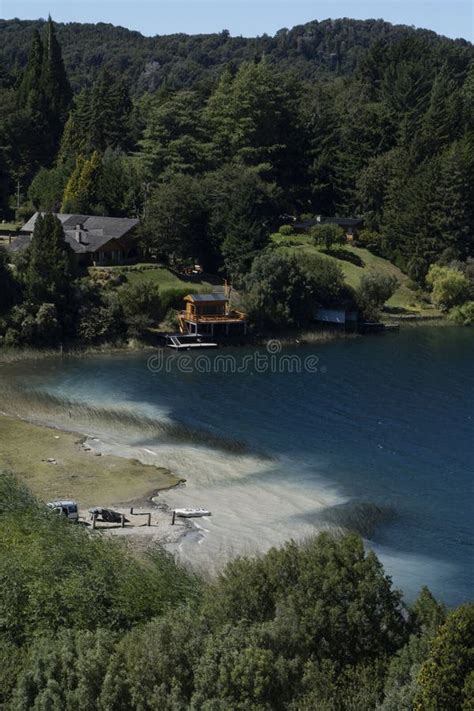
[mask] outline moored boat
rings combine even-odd
[[[185,518],[194,517],[210,516],[211,512],[209,510],[202,508],[182,508],[180,509],[175,509],[176,516]]]

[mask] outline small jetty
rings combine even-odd
[[[201,334],[186,334],[176,333],[174,334],[166,334],[164,337],[164,344],[168,347],[177,350],[184,350],[208,348],[217,348],[218,344],[210,340]]]

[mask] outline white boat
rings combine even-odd
[[[210,516],[212,514],[209,510],[202,508],[182,508],[180,509],[175,509],[176,516],[185,518],[196,517]]]

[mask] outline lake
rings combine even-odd
[[[277,342],[261,348],[224,349],[197,353],[138,353],[67,357],[9,366],[9,380],[21,387],[101,408],[103,420],[91,422],[86,431],[101,438],[103,449],[139,457],[143,461],[165,465],[188,480],[186,485],[160,495],[171,506],[204,506],[213,512],[211,517],[197,521],[196,531],[182,540],[178,552],[182,559],[210,571],[216,570],[231,556],[262,551],[291,537],[300,539],[326,528],[357,530],[382,560],[394,582],[410,600],[424,583],[448,605],[471,599],[474,579],[472,515],[473,509],[472,487],[474,426],[474,330],[455,328],[411,327],[398,333],[281,349]],[[120,428],[106,418],[107,410],[125,414]]]

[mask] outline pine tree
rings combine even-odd
[[[434,212],[433,219],[443,244],[444,250],[449,250],[452,259],[464,259],[472,254],[474,249],[474,147],[468,139],[455,143],[440,156],[440,164],[439,179],[436,186],[436,208]]]
[[[41,77],[41,85],[44,95],[46,108],[51,134],[51,146],[54,152],[59,144],[63,128],[67,119],[72,97],[72,92],[63,63],[61,49],[56,37],[53,22],[49,16],[47,26]]]
[[[52,213],[47,213],[43,216],[38,215],[35,225],[31,241],[28,265],[26,272],[26,288],[28,297],[34,304],[51,303],[55,305],[59,314],[63,315],[70,306],[68,301],[71,294],[72,282],[75,274],[72,250],[65,240],[63,229],[60,221]]]
[[[80,176],[86,160],[82,154],[77,156],[75,167],[69,178],[64,191],[61,209],[62,212],[71,212],[74,210],[74,206],[78,198]]]
[[[97,201],[97,191],[99,178],[101,173],[102,163],[100,154],[95,150],[90,159],[84,163],[80,176],[78,186],[78,210],[85,213],[90,212]]]
[[[216,90],[209,100],[204,115],[204,120],[210,128],[216,165],[229,159],[248,166],[255,166],[269,180],[274,180],[286,190],[292,190],[300,177],[296,166],[302,147],[299,131],[297,106],[298,98],[298,85],[294,78],[276,71],[264,59],[258,63],[250,62],[243,63],[234,78],[229,70],[224,74]]]
[[[86,88],[81,91],[74,99],[74,107],[70,113],[65,125],[58,154],[58,162],[62,163],[66,163],[70,161],[75,161],[80,154],[87,154],[89,151],[89,139],[91,115],[90,104],[91,91]]]
[[[437,75],[432,86],[429,106],[423,118],[419,141],[422,156],[429,156],[437,152],[457,138],[460,132],[462,115],[462,98],[460,89],[452,77],[446,61]]]
[[[44,108],[43,104],[42,93],[43,49],[43,45],[38,31],[34,30],[33,36],[27,65],[23,73],[17,92],[17,100],[19,107],[32,112],[40,111]]]
[[[195,174],[203,171],[208,163],[208,146],[206,146],[206,134],[202,117],[202,100],[196,91],[182,90],[162,100],[155,97],[149,100],[149,108],[147,112],[146,125],[140,145],[139,161],[150,178],[155,180],[164,179],[171,174],[182,173]]]
[[[103,152],[108,147],[119,147],[125,149],[130,148],[130,117],[132,106],[128,90],[123,80],[115,78],[108,70],[104,69],[93,86],[90,99],[90,113],[88,143],[87,149]]]
[[[81,155],[77,157],[76,166],[67,183],[64,193],[62,205],[62,212],[74,212],[86,214],[91,212],[97,201],[98,184],[102,170],[102,163],[101,156],[95,150],[91,157],[87,160]]]
[[[72,94],[64,67],[60,48],[55,35],[53,23],[49,17],[46,37],[44,46],[37,31],[34,32],[28,63],[18,88],[17,97],[18,108],[24,113],[28,124],[28,136],[23,139],[25,143],[31,142],[34,147],[33,152],[28,148],[30,163],[46,166],[53,162],[67,117]]]

